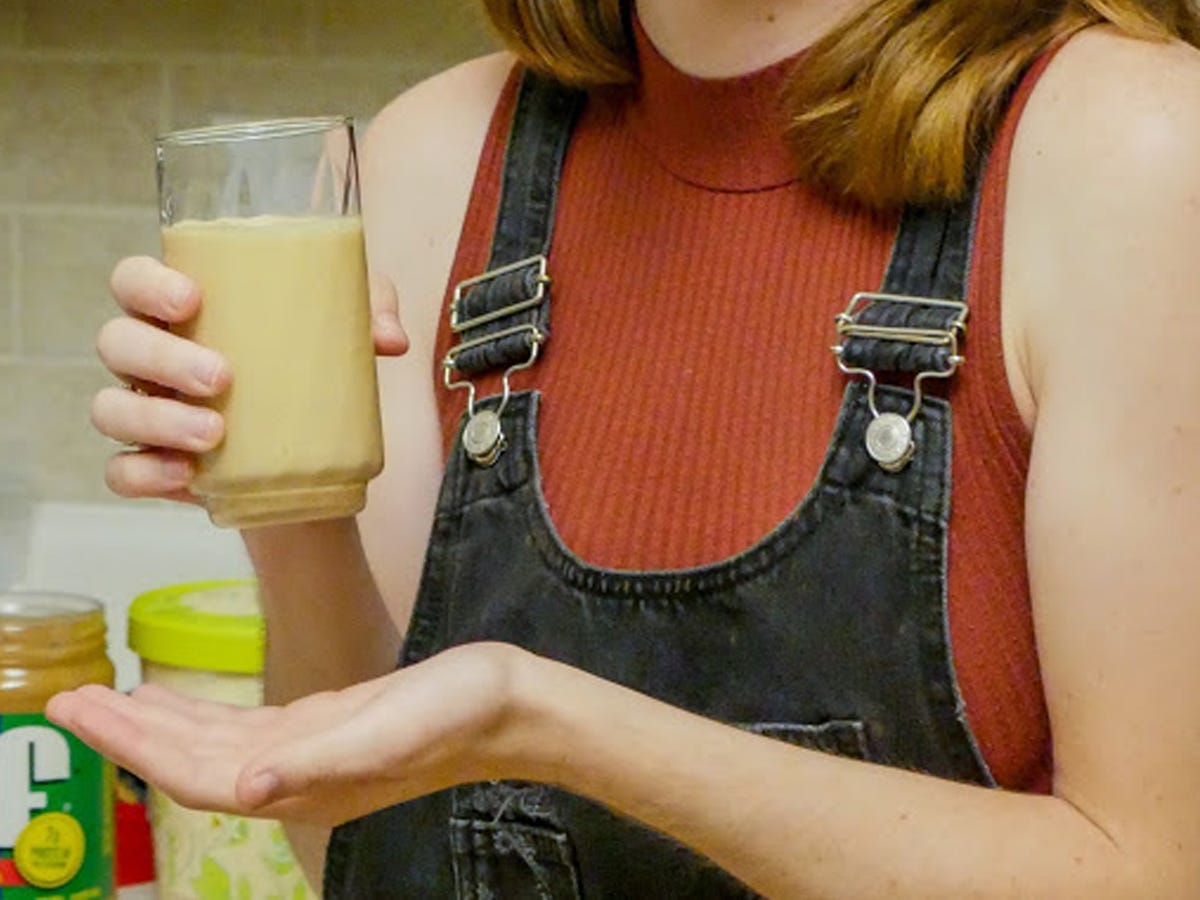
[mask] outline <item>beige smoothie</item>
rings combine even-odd
[[[192,491],[202,498],[215,524],[240,527],[352,515],[364,506],[366,482],[382,469],[382,445],[361,220],[356,217],[262,217],[183,222],[163,228],[164,262],[195,279],[204,291],[200,314],[178,333],[225,355],[234,370],[233,386],[225,395],[206,403],[225,417],[226,433],[221,445],[200,457]]]

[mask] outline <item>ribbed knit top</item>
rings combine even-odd
[[[676,70],[638,30],[640,80],[634,88],[595,90],[586,105],[566,157],[549,266],[553,281],[550,339],[536,368],[516,376],[514,387],[543,392],[538,449],[549,514],[564,543],[587,563],[618,569],[657,570],[705,565],[744,550],[772,531],[799,504],[816,478],[846,384],[828,348],[835,342],[834,317],[856,291],[879,289],[889,256],[897,218],[839,205],[799,182],[782,137],[778,93],[795,59],[733,79],[698,79]],[[999,137],[986,176],[970,289],[971,327],[965,350],[967,361],[947,391],[954,413],[953,507],[949,543],[949,619],[954,660],[969,722],[999,785],[1043,792],[1050,784],[1050,744],[1031,621],[1023,539],[1023,498],[1030,442],[1007,387],[1000,335],[1000,271],[1008,158],[1017,118],[1045,62],[1026,76]],[[515,71],[500,99],[485,144],[450,283],[478,274],[486,267],[517,80]],[[464,392],[438,392],[447,448],[464,408]],[[445,324],[438,340],[438,360],[451,343]],[[497,389],[497,378],[479,381],[484,395]]]

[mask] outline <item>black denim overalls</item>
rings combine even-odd
[[[402,664],[412,664],[452,645],[481,640],[508,641],[712,718],[798,745],[977,783],[992,783],[964,719],[947,640],[946,549],[950,483],[950,411],[945,400],[926,398],[911,417],[912,447],[905,434],[914,393],[852,380],[815,486],[790,517],[753,547],[725,561],[685,571],[631,572],[597,569],[575,558],[554,533],[540,489],[536,445],[538,394],[513,393],[496,420],[497,399],[472,404],[466,444],[451,451]],[[462,786],[375,813],[336,829],[329,848],[325,887],[329,900],[341,898],[715,898],[751,896],[743,885],[691,851],[586,799],[547,786],[504,782]],[[545,260],[561,163],[580,97],[543,80],[525,76],[511,132],[489,275],[458,290],[452,320],[462,339],[451,360],[456,374],[524,364],[547,333]],[[953,336],[966,308],[873,296],[857,298],[838,320],[843,368],[860,372],[948,373],[959,360]],[[964,298],[975,200],[950,208],[906,211],[882,292],[936,298]],[[885,425],[868,452],[864,438],[874,421]],[[712,801],[735,807],[740,798],[726,795]]]

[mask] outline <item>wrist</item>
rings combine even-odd
[[[500,688],[491,735],[487,778],[531,780],[546,783],[561,784],[567,775],[565,763],[572,753],[567,739],[564,709],[569,708],[577,688],[572,684],[574,671],[566,666],[511,645],[494,645],[501,663]]]
[[[394,668],[400,640],[390,614],[379,593],[359,539],[356,522],[349,518],[278,526],[242,532],[255,571],[267,634],[267,688],[271,702],[282,702],[317,691],[336,689],[383,675]]]
[[[294,553],[297,547],[351,542],[357,545],[359,541],[356,518],[352,517],[341,517],[314,521],[264,526],[241,530],[241,536],[252,557],[263,555],[271,556],[280,553]]]

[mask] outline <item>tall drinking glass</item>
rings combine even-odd
[[[208,405],[224,416],[227,431],[220,446],[200,456],[192,488],[218,526],[245,527],[352,515],[364,507],[366,483],[382,469],[382,447],[353,126],[349,118],[335,117],[237,124],[169,133],[156,140],[162,242],[165,263],[195,279],[204,295],[198,317],[176,329],[180,335],[220,352],[233,366],[233,387]]]

